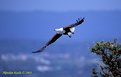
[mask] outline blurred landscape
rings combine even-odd
[[[96,41],[102,41],[111,40],[115,38],[117,38],[120,43],[120,41],[121,35],[120,37],[121,31],[121,21],[120,23],[121,17],[121,11],[98,11],[68,12],[52,12],[40,11],[24,12],[2,11],[0,11],[0,72],[5,71],[32,71],[32,75],[6,75],[0,74],[0,76],[9,77],[37,77],[41,76],[42,77],[90,77],[91,75],[91,68],[96,66],[99,62],[99,58],[90,52],[89,49]],[[31,52],[36,50],[43,46],[53,35],[55,33],[54,30],[56,28],[62,27],[69,24],[76,22],[74,21],[79,17],[85,17],[85,22],[81,25],[76,28],[77,29],[75,33],[70,40],[67,36],[63,36],[53,44],[48,47],[43,53],[33,54]]]
[[[45,51],[46,52],[36,54],[32,54],[31,51],[32,48],[37,48],[37,44],[39,47],[39,41],[34,43],[34,41],[22,41],[18,40],[20,41],[1,41],[2,44],[0,50],[1,51],[0,58],[1,60],[0,69],[1,67],[0,71],[32,71],[33,74],[31,75],[24,75],[22,76],[29,77],[33,76],[37,77],[40,76],[51,77],[49,76],[57,77],[55,76],[64,77],[70,77],[77,76],[77,77],[81,76],[86,77],[90,77],[91,71],[91,67],[95,65],[98,61],[89,51],[88,46],[90,45],[87,43],[79,43],[61,44],[57,44],[53,46],[48,47]],[[17,76],[15,75],[8,75],[11,76]],[[19,76],[21,77],[21,75],[17,75]],[[82,44],[84,45],[81,45]],[[88,74],[85,74],[86,73]]]

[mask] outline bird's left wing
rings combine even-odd
[[[56,33],[45,45],[46,46],[44,46],[38,50],[34,52],[31,53],[36,53],[41,52],[48,46],[53,43],[60,37],[63,35],[61,34]]]
[[[59,38],[63,35],[61,34],[56,33],[46,44],[46,46],[47,46],[53,43]]]
[[[80,19],[79,17],[77,21],[76,19],[77,22],[75,23],[64,27],[64,29],[67,28],[71,28],[79,25],[83,23],[84,22],[84,18]]]

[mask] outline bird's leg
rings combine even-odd
[[[76,33],[72,32],[70,33],[74,34]]]
[[[69,36],[68,34],[69,38],[71,38],[70,34]]]

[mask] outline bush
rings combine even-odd
[[[93,68],[92,71],[92,77],[121,77],[121,44],[118,44],[116,39],[112,41],[103,42],[105,41],[98,42],[91,48],[91,52],[95,53],[100,56],[101,60],[101,62],[98,67],[100,69],[96,70],[96,68]]]

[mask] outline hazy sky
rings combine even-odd
[[[0,10],[4,10],[17,11],[30,11],[37,10],[52,11],[62,11],[60,12],[65,11],[81,11],[85,10],[83,11],[87,10],[85,11],[92,10],[121,10],[121,0],[0,0]]]
[[[93,38],[97,37],[97,35],[102,38],[105,37],[119,37],[121,33],[120,27],[121,21],[120,23],[121,17],[121,0],[0,0],[0,38],[10,38],[8,37],[14,38],[18,37],[19,38],[45,38],[49,39],[48,38],[55,33],[53,30],[53,28],[58,28],[67,24],[67,25],[75,22],[75,20],[79,17],[85,17],[85,22],[82,27],[76,30],[77,31],[75,35],[76,39],[80,38],[81,39],[86,39]],[[49,33],[42,37],[39,35],[44,35],[42,34],[47,32],[50,32],[50,33]],[[114,10],[114,11],[111,11],[105,12],[108,10]],[[80,34],[85,37],[80,37]],[[4,12],[1,11],[4,10],[8,10]],[[20,12],[22,11],[28,11],[26,12]],[[78,11],[76,12],[70,12],[72,11]],[[36,12],[31,12],[31,11],[35,11]],[[13,11],[13,12],[9,12],[9,11]],[[19,12],[14,12],[16,11],[18,11]],[[68,11],[65,13],[63,12]],[[117,11],[115,11],[115,10],[119,10]],[[53,32],[52,35],[51,33],[52,32]]]

